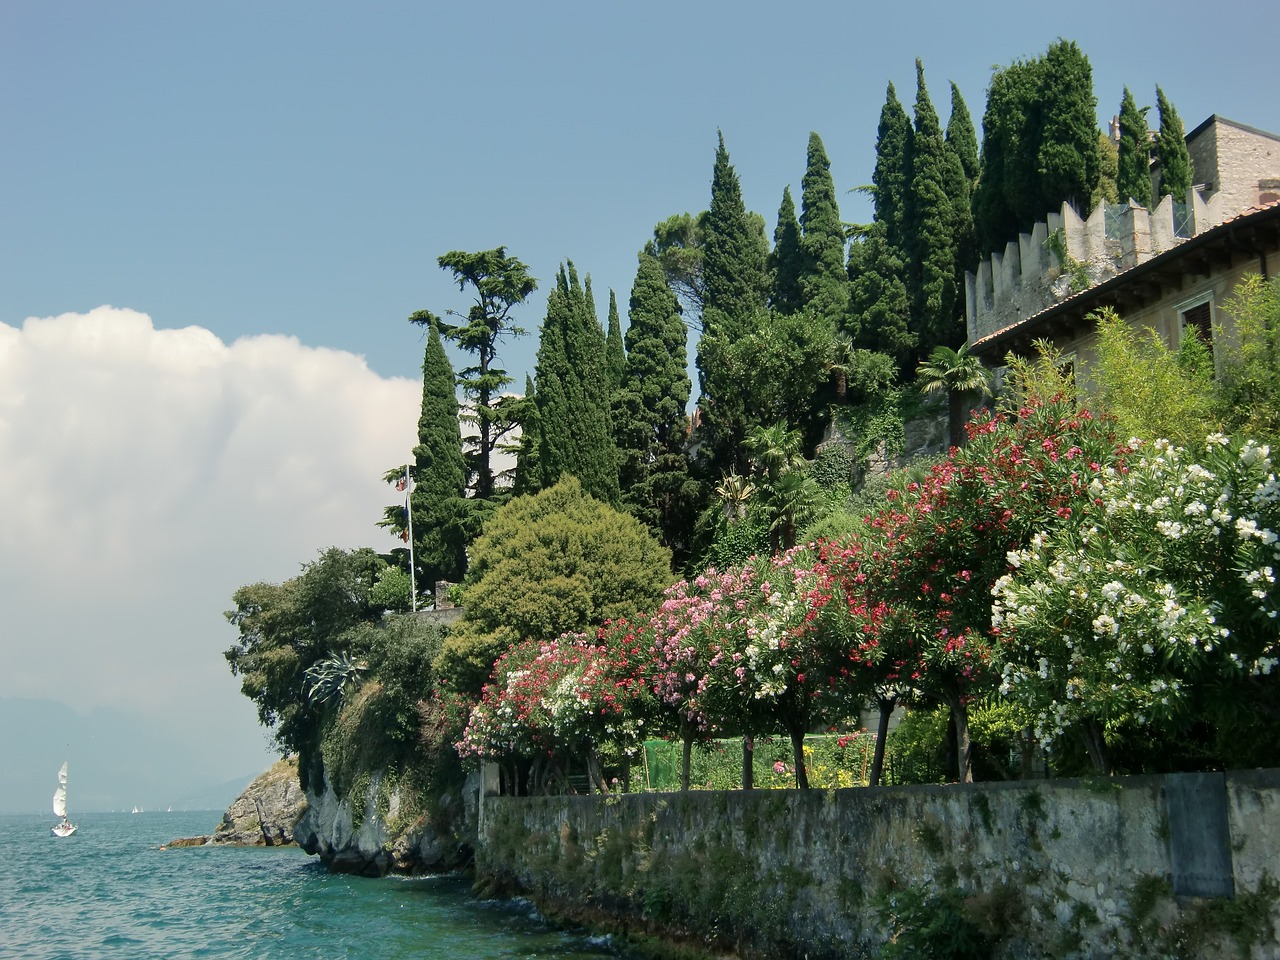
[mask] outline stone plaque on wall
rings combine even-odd
[[[1222,773],[1170,774],[1164,778],[1169,825],[1169,842],[1174,895],[1208,897],[1234,897],[1234,884],[1225,777]]]

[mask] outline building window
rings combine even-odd
[[[1180,307],[1179,312],[1180,317],[1179,334],[1189,328],[1195,331],[1204,344],[1211,349],[1213,344],[1212,321],[1212,298],[1207,298],[1200,302]]]

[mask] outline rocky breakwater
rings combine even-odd
[[[299,784],[296,758],[284,758],[252,782],[227,810],[213,835],[171,840],[170,847],[214,845],[279,846],[294,843],[295,825],[307,809],[307,799]]]
[[[294,828],[294,839],[305,852],[318,856],[330,871],[368,876],[448,872],[468,865],[473,857],[477,818],[478,777],[471,777],[461,789],[455,788],[432,795],[421,811],[403,799],[400,788],[383,772],[371,774],[364,789],[340,799],[326,780],[323,793],[308,793],[308,808]]]

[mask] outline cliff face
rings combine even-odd
[[[285,758],[275,764],[272,768],[252,782],[242,795],[229,807],[210,841],[214,844],[226,844],[266,846],[285,845],[294,842],[294,826],[306,809],[307,800],[299,784],[296,758]]]
[[[249,846],[274,846],[292,844],[295,825],[307,807],[307,799],[299,784],[296,757],[281,759],[269,770],[254,780],[226,811],[213,835],[176,839],[170,842],[170,846],[238,845]]]
[[[326,780],[323,793],[308,793],[306,810],[294,828],[293,839],[307,852],[318,857],[333,872],[380,876],[390,873],[419,873],[444,872],[460,868],[471,860],[476,827],[477,784],[470,779],[461,791],[455,790],[436,796],[432,811],[407,822],[408,812],[403,809],[399,788],[388,783],[382,771],[371,776],[368,787],[358,802],[353,796],[340,801]]]

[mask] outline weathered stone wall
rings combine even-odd
[[[486,797],[481,803],[477,883],[497,892],[528,894],[550,913],[763,957],[876,957],[891,934],[890,906],[932,897],[926,916],[949,910],[993,941],[992,956],[1004,958],[1280,956],[1274,934],[1280,915],[1275,877],[1280,861],[1280,770],[1237,774],[841,790],[722,792],[543,798]],[[1199,883],[1232,896],[1184,896]]]

